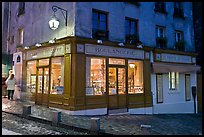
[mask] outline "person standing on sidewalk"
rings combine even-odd
[[[14,74],[11,74],[6,81],[7,89],[8,96],[8,100],[13,100],[13,98],[15,87],[16,81],[14,77]]]

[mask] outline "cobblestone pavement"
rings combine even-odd
[[[13,135],[17,134],[26,135],[87,135],[87,133],[78,132],[73,130],[64,129],[64,128],[55,127],[50,125],[44,124],[30,120],[24,118],[20,118],[14,115],[2,112],[2,128],[6,129],[12,133],[9,133]],[[5,132],[4,134],[9,134]],[[11,132],[12,130],[14,132]]]
[[[202,114],[176,114],[144,115],[132,115],[128,114],[118,115],[114,115],[92,116],[75,116],[66,114],[62,112],[62,123],[64,124],[82,128],[86,129],[90,129],[90,120],[92,117],[96,117],[100,118],[100,129],[107,133],[118,135],[202,135]],[[2,98],[2,111],[13,112],[20,114],[22,114],[22,106],[28,104],[32,106],[31,109],[32,116],[39,117],[43,119],[51,120],[51,113],[54,109],[49,108],[42,106],[36,105],[32,102],[10,101],[6,99]],[[152,127],[146,128],[142,128],[141,125],[149,125]]]

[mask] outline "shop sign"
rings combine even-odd
[[[80,53],[84,53],[84,45],[80,44],[77,44],[77,52]]]
[[[26,56],[26,60],[33,59],[48,57],[55,56],[64,55],[65,50],[65,46],[63,45],[59,46],[51,47],[48,47],[39,49],[28,51],[27,52]]]
[[[67,44],[66,47],[66,53],[71,53],[71,44]]]
[[[21,58],[19,54],[17,57],[17,62],[16,60],[17,63],[21,61]]]
[[[118,57],[129,58],[140,59],[144,59],[144,52],[145,51],[141,50],[122,48],[112,47],[108,46],[94,45],[90,44],[86,44],[85,47],[85,54],[95,55],[104,56]]]
[[[168,62],[184,63],[192,63],[191,58],[191,56],[179,55],[174,54],[170,54],[162,53],[161,56],[161,61]]]

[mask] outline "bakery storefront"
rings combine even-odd
[[[111,43],[101,45],[91,42],[87,44],[89,42],[82,40],[68,42],[63,44],[56,44],[52,46],[40,47],[26,50],[24,56],[25,63],[27,71],[23,78],[26,79],[26,92],[32,93],[32,99],[37,104],[41,104],[50,107],[60,108],[70,114],[83,115],[99,115],[108,114],[111,109],[123,109],[130,113],[141,114],[152,113],[152,98],[150,82],[150,50],[144,48],[142,49],[120,47]]]

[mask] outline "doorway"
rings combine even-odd
[[[108,70],[108,101],[108,109],[116,109],[127,108],[126,99],[127,101],[126,86],[126,68],[121,66],[117,66],[113,67],[109,67]]]
[[[49,67],[47,66],[45,67],[37,67],[37,84],[36,88],[37,86],[36,90],[37,94],[36,92],[36,104],[40,105],[44,105],[48,106],[48,102],[49,88]]]

